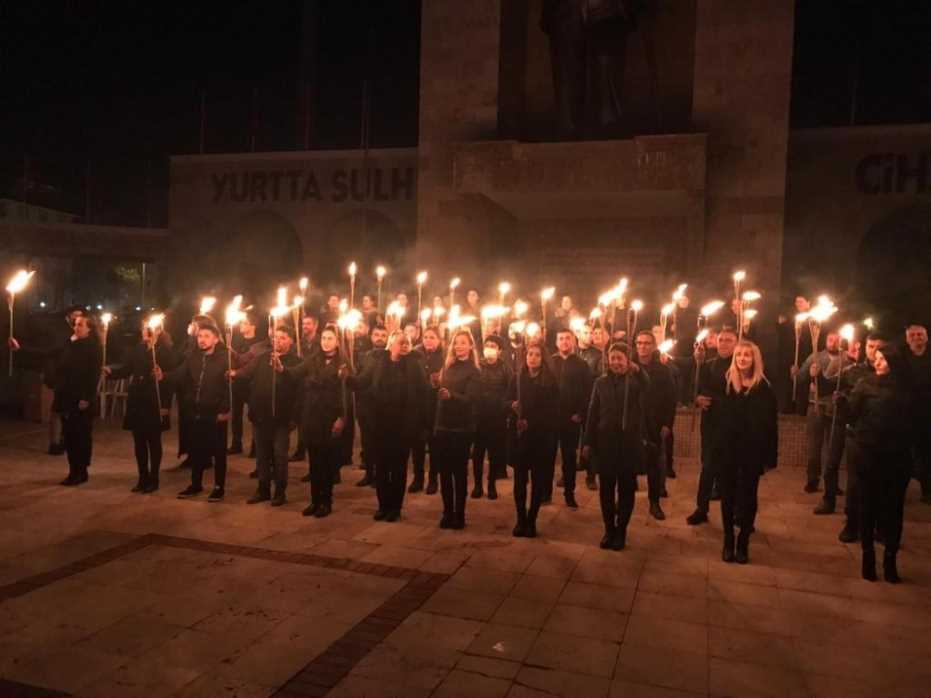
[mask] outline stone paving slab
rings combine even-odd
[[[252,462],[232,456],[225,503],[175,500],[188,475],[165,466],[161,491],[148,497],[129,493],[135,475],[129,434],[98,422],[91,481],[81,488],[59,488],[65,461],[43,454],[44,431],[23,423],[0,423],[0,695],[286,696],[796,696],[927,695],[931,674],[931,508],[918,503],[915,486],[909,492],[901,570],[907,584],[896,587],[859,580],[859,549],[836,541],[843,516],[814,517],[818,496],[802,493],[803,470],[782,467],[761,482],[760,513],[748,567],[720,562],[720,526],[716,508],[710,524],[692,529],[683,522],[693,505],[698,467],[688,459],[677,460],[678,479],[668,481],[667,521],[650,520],[641,488],[625,552],[601,551],[597,494],[580,485],[578,512],[561,505],[560,490],[540,515],[538,539],[514,539],[511,480],[500,483],[498,501],[469,499],[465,531],[440,531],[438,496],[408,495],[400,524],[373,522],[374,491],[353,486],[360,471],[343,467],[333,515],[326,520],[303,519],[305,466],[292,464],[288,504],[280,509],[244,504],[256,484],[246,477]],[[170,432],[165,439],[167,454],[175,446]]]

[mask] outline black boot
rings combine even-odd
[[[746,531],[742,528],[740,533],[737,538],[735,554],[735,561],[739,564],[747,564],[749,561],[749,554],[748,550],[749,546],[749,531]]]
[[[626,526],[618,526],[615,530],[611,543],[611,549],[617,551],[625,550],[626,544]]]
[[[845,524],[838,537],[839,541],[846,543],[852,543],[859,540],[859,527],[856,523],[852,523],[849,518],[845,523]]]
[[[733,563],[735,560],[735,540],[732,528],[730,531],[725,531],[724,542],[722,554],[722,560],[726,563]]]
[[[518,511],[516,524],[512,532],[513,537],[527,537],[527,519],[525,511]]]
[[[615,531],[614,527],[606,526],[604,535],[600,542],[600,549],[610,549],[615,535]]]
[[[526,527],[526,537],[530,538],[534,538],[537,536],[536,523],[536,516],[528,516]]]
[[[498,496],[496,488],[496,480],[490,477],[487,484],[487,495],[489,500],[497,500]]]
[[[897,555],[896,551],[891,551],[887,549],[884,554],[883,563],[884,575],[884,579],[887,583],[896,584],[900,583],[902,580],[897,571],[896,556]]]
[[[131,490],[131,492],[136,493],[143,493],[146,489],[147,483],[147,479],[143,477],[140,477],[137,482],[135,486]]]
[[[586,485],[589,490],[593,491],[597,491],[598,487],[594,471],[586,474]]]
[[[816,515],[829,515],[835,513],[836,503],[834,498],[825,496],[817,507],[812,511]]]
[[[286,496],[286,485],[281,484],[277,484],[275,488],[275,492],[273,497],[271,501],[271,506],[276,507],[284,505],[287,501]]]
[[[438,490],[438,484],[436,474],[430,473],[428,480],[428,484],[426,490],[425,489],[426,494],[431,495],[436,494]]]
[[[483,497],[484,493],[482,482],[484,468],[482,463],[473,463],[473,474],[474,486],[471,494],[471,498],[476,499]],[[489,463],[489,469],[492,467]]]
[[[865,550],[862,552],[861,567],[861,575],[864,580],[871,581],[877,581],[878,577],[876,571],[876,567],[875,550]]]
[[[357,487],[366,487],[374,484],[375,481],[373,473],[373,468],[367,465],[365,468],[365,475],[356,484]]]
[[[153,493],[159,489],[159,480],[158,476],[150,476],[145,486],[144,493]]]
[[[271,497],[269,484],[260,484],[255,494],[247,500],[247,504],[254,504],[269,501]]]
[[[657,520],[665,520],[666,516],[662,509],[658,500],[656,501],[651,501],[649,508],[650,515]]]
[[[408,489],[408,493],[418,493],[423,491],[424,485],[424,478],[422,473],[418,474],[415,474],[414,478],[411,484]]]

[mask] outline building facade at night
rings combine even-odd
[[[563,129],[565,86],[559,84],[557,32],[542,0],[457,2],[436,0],[422,3],[419,144],[413,149],[190,155],[171,159],[170,227],[180,246],[178,270],[188,254],[227,270],[241,289],[259,288],[258,271],[271,260],[283,280],[304,269],[325,284],[339,280],[345,262],[356,258],[364,268],[384,261],[406,279],[423,266],[440,278],[457,273],[482,288],[504,278],[529,284],[552,283],[587,300],[622,275],[632,276],[650,303],[686,279],[703,294],[725,294],[732,270],[745,266],[750,283],[771,299],[828,290],[842,294],[854,281],[866,255],[877,253],[888,263],[888,250],[928,244],[927,208],[931,203],[931,127],[888,127],[790,131],[794,3],[757,0],[736,5],[719,0],[657,4],[654,13],[636,18],[612,38],[614,75],[608,82],[620,114],[613,123],[567,135]]]

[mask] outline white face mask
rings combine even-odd
[[[494,348],[490,347],[485,347],[483,350],[483,355],[486,360],[493,361],[497,359],[498,355],[498,350]]]

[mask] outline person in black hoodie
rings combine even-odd
[[[702,410],[700,431],[701,439],[701,469],[698,486],[696,510],[686,518],[688,525],[697,525],[708,522],[708,514],[714,485],[719,475],[719,455],[715,450],[720,419],[720,406],[726,394],[727,381],[726,375],[731,366],[733,353],[737,340],[736,332],[729,328],[722,328],[716,335],[714,346],[706,350],[701,346],[696,348],[696,358],[700,361],[713,349],[714,357],[700,364],[698,380],[698,395],[695,401],[698,408]]]
[[[473,339],[470,330],[460,329],[453,333],[444,366],[439,377],[433,446],[436,451],[430,455],[436,457],[441,480],[444,513],[439,524],[441,528],[463,529],[465,525],[465,508],[468,480],[467,473],[468,461],[476,427],[476,413],[481,392],[481,378]]]
[[[776,396],[765,376],[761,352],[754,342],[743,340],[736,345],[731,368],[726,373],[725,396],[721,401],[717,427],[715,449],[720,458],[721,506],[724,540],[722,559],[726,562],[745,564],[749,561],[749,540],[754,528],[759,480],[763,473],[775,467],[777,462],[778,429],[777,424],[778,406]],[[735,547],[734,524],[740,528]]]
[[[511,382],[507,399],[516,417],[514,497],[517,513],[517,521],[512,533],[516,537],[536,537],[536,520],[545,490],[547,479],[552,477],[548,466],[555,444],[559,421],[559,389],[551,368],[546,364],[544,347],[540,344],[533,344],[527,348],[525,364]],[[530,506],[527,506],[527,492],[528,476],[531,482]]]
[[[167,369],[172,366],[171,336],[162,331],[157,335],[143,323],[141,331],[141,341],[129,353],[124,363],[118,366],[106,366],[103,371],[113,379],[129,379],[128,390],[123,428],[132,432],[138,472],[138,481],[131,491],[150,493],[158,490],[160,465],[162,457],[162,433],[170,428],[169,407],[173,396],[168,385],[157,392],[153,372],[156,365]],[[155,345],[154,355],[152,349],[154,341]]]
[[[180,394],[174,393],[178,403],[178,448],[177,455],[179,459],[184,455],[184,460],[178,464],[177,469],[187,469],[192,467],[191,452],[192,454],[191,443],[193,436],[190,430],[190,426],[193,422],[192,416],[186,413],[189,403],[183,400]],[[180,347],[180,364],[185,363],[192,355],[196,355],[199,351],[197,338],[200,327],[218,326],[215,320],[210,315],[198,314],[193,317],[187,328],[187,333]],[[205,467],[210,469],[213,465],[212,459]]]
[[[240,369],[235,369],[230,373],[233,378],[244,382],[248,393],[249,418],[253,426],[253,438],[256,449],[258,480],[258,491],[246,503],[253,504],[271,500],[271,506],[282,506],[286,501],[286,491],[288,480],[288,451],[290,431],[296,418],[295,407],[297,402],[298,382],[290,373],[276,374],[274,364],[276,359],[286,368],[295,366],[301,362],[293,349],[295,340],[292,328],[281,324],[275,331],[273,349],[266,349]],[[276,487],[272,498],[271,485],[273,481]]]
[[[304,381],[301,426],[304,443],[307,444],[311,468],[310,503],[301,513],[305,516],[326,517],[332,512],[333,486],[336,473],[341,464],[342,435],[345,428],[349,411],[349,393],[345,382],[349,375],[349,369],[341,351],[338,330],[332,326],[327,326],[320,334],[320,350],[304,357],[303,363],[286,369],[280,360],[275,361],[275,368],[280,373],[287,372],[297,379]]]
[[[233,381],[233,395],[231,425],[231,444],[227,452],[229,454],[243,454],[243,420],[245,408],[248,402],[250,393],[250,381],[240,373]],[[239,331],[231,337],[233,351],[240,355],[248,355],[248,359],[243,358],[239,360],[246,361],[268,350],[268,340],[256,333],[256,324],[254,318],[247,314],[239,325]],[[249,451],[249,457],[255,457],[255,439],[253,435],[252,445]]]
[[[55,389],[52,409],[61,416],[65,449],[69,465],[69,476],[60,483],[66,486],[79,485],[87,481],[92,452],[92,428],[96,393],[102,362],[102,355],[93,318],[81,316],[75,319],[73,338],[65,347],[60,356],[56,373]]]
[[[671,369],[661,361],[654,335],[648,329],[637,333],[635,340],[636,353],[634,361],[649,376],[649,387],[647,393],[647,407],[650,427],[655,430],[648,438],[649,443],[657,445],[667,443],[671,433],[676,411],[676,386]],[[648,481],[648,497],[650,504],[650,514],[658,521],[666,518],[660,504],[660,497],[665,494],[666,459],[661,456],[660,449],[649,448],[646,453],[646,465]]]
[[[608,351],[609,372],[596,380],[592,392],[584,435],[583,460],[587,463],[593,456],[597,457],[601,507],[605,528],[600,548],[622,550],[626,545],[627,528],[634,508],[636,476],[644,457],[644,438],[655,431],[649,426],[649,414],[646,403],[649,380],[646,374],[630,361],[627,344],[614,343]]]
[[[407,464],[412,446],[427,427],[426,403],[430,388],[418,358],[410,353],[410,339],[403,331],[395,330],[388,339],[384,358],[375,363],[370,371],[364,372],[355,380],[350,379],[354,387],[367,389],[372,404],[375,435],[369,446],[373,449],[378,507],[373,519],[394,522],[400,518],[407,481]]]
[[[506,468],[507,426],[508,417],[505,402],[512,376],[512,371],[502,358],[503,350],[503,340],[497,336],[490,336],[484,341],[483,356],[480,362],[481,386],[476,437],[473,452],[473,474],[474,488],[471,496],[478,499],[483,495],[482,484],[483,468],[486,451],[489,459],[487,490],[489,499],[497,499],[496,479],[503,468]]]
[[[575,337],[571,329],[565,327],[559,329],[556,336],[557,352],[551,356],[551,362],[559,390],[559,417],[556,447],[553,449],[551,475],[554,475],[556,451],[560,451],[562,462],[562,479],[566,505],[571,508],[578,508],[575,496],[577,461],[577,451],[579,444],[581,426],[584,422],[592,387],[592,376],[587,363],[575,351]],[[544,495],[544,502],[551,501],[552,481],[551,477]]]
[[[371,340],[372,348],[363,354],[360,359],[360,376],[366,376],[355,389],[356,414],[359,422],[361,434],[361,455],[365,471],[364,477],[355,484],[360,487],[376,485],[375,470],[376,455],[375,438],[375,405],[372,399],[371,386],[371,376],[377,369],[378,365],[387,355],[386,346],[388,338],[388,332],[384,326],[376,325],[371,329]]]
[[[428,428],[415,442],[412,450],[413,480],[408,490],[409,494],[424,491],[425,464],[427,451],[430,455],[430,463],[426,494],[435,494],[438,490],[438,472],[433,439],[433,429],[436,419],[436,410],[438,403],[437,393],[439,386],[440,375],[444,365],[445,357],[439,332],[436,327],[426,327],[423,333],[423,343],[415,348],[413,353],[421,363],[432,388],[426,399],[426,411]]]
[[[877,351],[872,375],[866,376],[857,383],[850,395],[848,412],[859,454],[860,470],[862,577],[870,581],[877,580],[874,544],[874,532],[878,524],[885,537],[884,578],[889,583],[901,582],[897,568],[897,554],[901,541],[905,496],[911,474],[910,449],[914,426],[914,403],[912,386],[908,384],[908,373],[904,360],[896,354]]]
[[[227,372],[228,360],[220,345],[220,332],[216,325],[200,324],[196,334],[197,347],[180,366],[165,375],[160,365],[154,368],[157,381],[167,380],[179,396],[179,408],[183,419],[187,420],[189,440],[188,445],[191,462],[191,485],[178,494],[178,498],[185,499],[197,496],[203,491],[202,480],[204,470],[212,458],[214,465],[214,487],[207,500],[212,503],[222,501],[225,496],[227,427],[230,417],[230,404]]]

